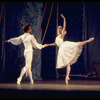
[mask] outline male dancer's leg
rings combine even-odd
[[[32,52],[26,52],[25,54],[24,52],[25,60],[25,67],[23,67],[23,70],[22,68],[20,76],[17,80],[17,84],[21,84],[20,83],[24,74],[30,69],[32,60]],[[31,74],[30,73],[30,75],[31,75]]]
[[[28,61],[28,66],[29,68],[27,72],[29,76],[31,82],[29,83],[33,84],[32,72],[31,72],[32,60],[32,56],[33,56],[32,52],[29,52],[28,58],[29,56]]]

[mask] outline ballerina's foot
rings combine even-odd
[[[93,37],[89,39],[88,42],[90,42],[94,40],[94,37]]]
[[[68,80],[65,81],[66,85],[68,85]]]
[[[68,81],[71,79],[68,77],[66,77],[65,80],[66,85],[68,85]]]

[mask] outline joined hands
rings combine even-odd
[[[48,44],[44,44],[44,47],[48,47],[49,45]]]

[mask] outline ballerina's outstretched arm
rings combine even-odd
[[[66,28],[66,19],[63,14],[60,14],[63,19],[63,25],[62,34],[58,36],[60,36],[63,40],[66,33],[67,33]]]
[[[64,21],[63,22],[63,32],[67,31],[66,30],[66,19],[64,15],[62,14],[60,14]]]
[[[55,43],[45,44],[47,46],[45,47],[50,46],[56,46],[56,43],[54,42]]]

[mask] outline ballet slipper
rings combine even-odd
[[[17,78],[17,84],[20,84],[21,80],[20,78]]]
[[[34,83],[33,79],[30,83],[30,84],[34,84]]]
[[[90,42],[94,40],[94,37],[93,37],[89,39],[88,42]]]
[[[66,85],[68,85],[68,81],[71,79],[68,77],[66,77],[65,80]]]

